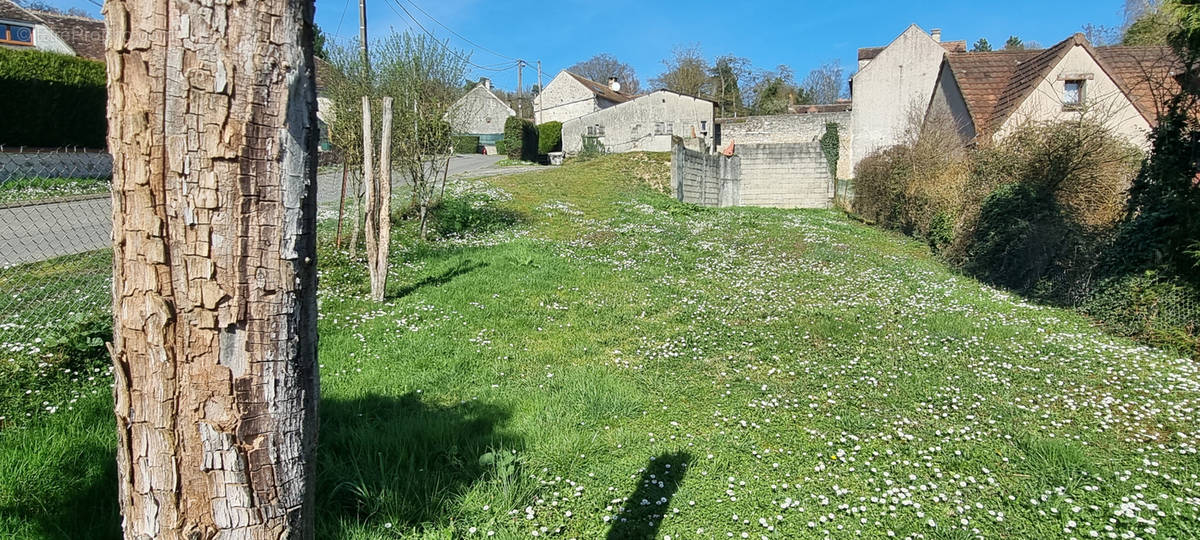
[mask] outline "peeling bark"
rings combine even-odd
[[[113,156],[114,325],[115,411],[118,428],[118,487],[126,539],[170,538],[312,538],[312,458],[316,440],[317,367],[316,356],[315,190],[317,129],[312,55],[312,3],[300,0],[109,0],[105,4],[109,90],[109,146]]]
[[[377,176],[374,169],[376,164],[372,131],[370,99],[366,95],[362,99],[363,123],[363,183],[365,194],[365,236],[371,299],[381,302],[385,299],[390,241],[391,158],[392,97],[384,97],[382,101],[380,149]]]

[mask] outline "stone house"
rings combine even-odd
[[[535,123],[540,124],[552,121],[564,122],[632,100],[634,96],[622,92],[618,81],[610,79],[608,86],[567,71],[561,71],[535,97],[533,101]]]
[[[33,49],[87,58],[93,60],[103,61],[105,50],[105,27],[103,21],[91,18],[26,9],[9,0],[0,0],[0,47],[15,49]]]
[[[509,117],[516,116],[516,111],[493,93],[490,79],[484,78],[452,105],[446,115],[456,134],[479,136],[481,144],[487,148],[489,154],[495,154],[495,143],[503,138],[505,122]]]
[[[1175,78],[1183,69],[1174,53],[1168,47],[1093,47],[1082,34],[1076,34],[1053,46],[1042,50],[953,53],[945,54],[926,118],[951,121],[966,146],[1004,137],[1023,123],[1069,120],[1088,114],[1104,121],[1109,128],[1136,146],[1146,147],[1148,133],[1169,97],[1180,88]]]
[[[851,168],[873,151],[898,144],[903,141],[905,132],[914,120],[921,121],[927,108],[946,53],[966,53],[966,41],[942,42],[940,29],[927,33],[914,24],[910,26],[887,46],[858,49],[858,70],[851,80],[852,109],[851,118],[851,130],[853,134]]]
[[[607,152],[618,153],[637,151],[665,152],[671,150],[672,136],[710,140],[715,126],[714,117],[715,105],[713,101],[668,90],[659,90],[622,103],[618,104],[563,122],[563,151],[568,154],[576,154],[582,149],[584,137],[594,137]]]

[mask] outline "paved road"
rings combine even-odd
[[[107,197],[13,208],[0,209],[0,267],[43,260],[59,256],[81,253],[105,247],[111,243],[111,200]],[[465,155],[452,158],[450,165],[450,176],[468,176],[520,172],[515,168],[495,168],[500,156]],[[339,200],[341,185],[341,169],[318,175],[318,203],[329,203]],[[408,182],[402,174],[394,174],[393,183],[399,191]]]

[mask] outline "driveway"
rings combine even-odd
[[[60,256],[86,252],[111,245],[111,201],[107,195],[96,198],[0,209],[0,267],[43,260]],[[481,176],[522,172],[528,168],[494,167],[500,156],[460,155],[450,159],[450,173],[452,177]],[[337,202],[341,188],[341,169],[318,174],[317,204]],[[397,172],[393,177],[393,183],[399,192],[408,182],[404,175]]]

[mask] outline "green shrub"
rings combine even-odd
[[[509,117],[505,123],[506,154],[510,159],[533,162],[537,160],[539,139],[538,129],[532,121],[516,117]]]
[[[1200,359],[1200,289],[1183,279],[1151,270],[1112,277],[1101,282],[1081,306],[1082,311],[1101,322],[1110,331]]]
[[[487,233],[511,227],[520,221],[520,215],[514,211],[496,206],[492,199],[482,194],[468,194],[464,196],[444,199],[432,210],[434,227],[441,236],[465,236],[469,234]]]
[[[498,155],[507,155],[508,145],[507,140],[501,139],[496,141],[495,145],[496,149]]]
[[[479,152],[480,144],[480,136],[464,135],[452,136],[454,152],[460,154],[475,154]]]
[[[0,119],[0,144],[50,147],[75,146],[103,149],[106,145],[106,77],[103,63],[61,54],[38,51],[20,51],[0,48]]]
[[[562,150],[562,123],[557,121],[550,121],[537,126],[539,135],[538,152],[543,155],[553,152],[557,152]]]
[[[582,135],[582,142],[581,149],[576,158],[582,161],[590,160],[603,155],[607,152],[602,142],[600,142],[599,137]]]
[[[827,162],[831,178],[837,179],[837,167],[839,159],[840,149],[839,126],[837,123],[830,122],[826,124],[826,130],[820,140],[820,143]]]

